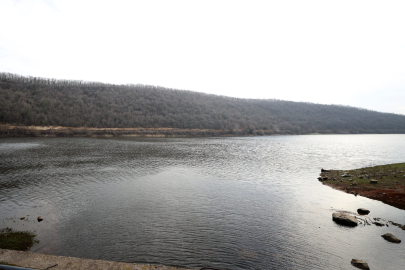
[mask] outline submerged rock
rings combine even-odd
[[[255,252],[241,249],[237,249],[239,250],[237,251],[239,256],[242,257],[249,259],[253,259],[253,260],[257,259],[257,253]]]
[[[351,264],[356,267],[362,269],[368,270],[370,269],[367,263],[363,260],[356,259],[352,259]]]
[[[397,243],[401,243],[401,240],[396,237],[391,233],[387,233],[381,236],[386,240],[390,242]]]
[[[364,208],[361,208],[357,209],[358,214],[365,215],[369,214],[370,212],[370,211]]]
[[[333,213],[332,215],[333,221],[334,221],[339,224],[353,227],[358,225],[358,223],[357,218],[346,213]]]

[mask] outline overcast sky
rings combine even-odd
[[[405,115],[405,1],[324,1],[291,1],[183,0],[108,1],[40,0],[0,0],[0,71],[40,77],[94,81],[119,84],[145,84],[245,98],[270,98],[328,104],[340,104]]]

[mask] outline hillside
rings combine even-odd
[[[155,128],[208,129],[238,131],[242,134],[298,134],[321,133],[405,133],[405,116],[378,112],[351,107],[276,100],[242,99],[143,85],[118,85],[88,82],[26,77],[8,73],[0,73],[0,124],[20,125],[79,127],[116,128]]]

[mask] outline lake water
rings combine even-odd
[[[405,232],[396,227],[359,226],[355,228],[342,227],[332,221],[333,209],[353,211],[361,207],[371,209],[370,217],[382,217],[405,225],[405,211],[365,198],[344,193],[323,185],[317,179],[321,169],[350,169],[405,161],[405,135],[316,135],[312,136],[272,136],[268,137],[143,139],[125,138],[0,138],[0,228],[8,226],[15,229],[36,230],[40,243],[32,248],[33,252],[85,258],[176,266],[192,268],[211,267],[226,269],[353,269],[349,262],[354,258],[366,260],[371,269],[405,269]],[[389,243],[380,236],[389,231],[404,241],[400,244]],[[41,214],[45,219],[39,224],[36,219]]]

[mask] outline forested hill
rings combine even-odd
[[[241,99],[145,85],[118,85],[88,82],[26,77],[8,73],[0,73],[0,124],[23,125],[114,128],[132,127],[155,128],[160,127],[227,130],[232,131],[238,130],[244,133],[271,134],[346,133],[405,133],[405,116],[378,112],[350,107],[275,100]]]

